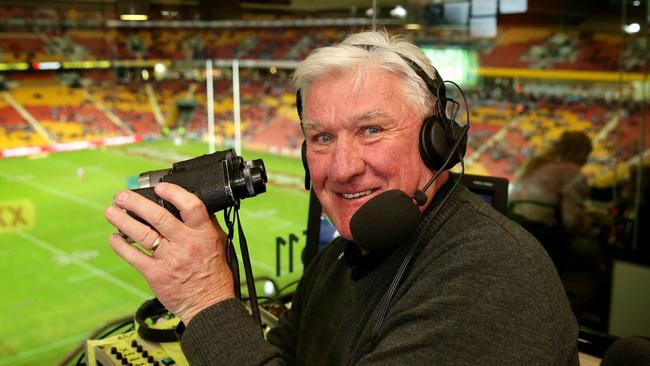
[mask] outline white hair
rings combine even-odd
[[[319,48],[313,51],[306,59],[299,63],[293,75],[292,80],[296,88],[300,90],[303,103],[312,82],[326,76],[339,75],[349,72],[356,72],[358,79],[365,76],[364,70],[370,65],[375,65],[382,69],[398,75],[403,79],[404,90],[416,113],[423,117],[433,115],[435,108],[436,100],[424,81],[401,56],[410,59],[422,68],[431,79],[435,81],[437,73],[427,57],[419,48],[402,37],[379,31],[368,31],[350,35],[338,45]]]

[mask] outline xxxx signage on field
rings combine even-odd
[[[35,224],[36,216],[34,206],[31,200],[23,199],[19,200],[0,201],[0,233],[20,231],[32,228]]]

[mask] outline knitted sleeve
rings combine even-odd
[[[191,320],[181,337],[181,347],[186,357],[191,365],[277,365],[294,364],[297,340],[300,324],[301,299],[305,296],[304,290],[313,279],[319,256],[310,267],[301,280],[293,296],[292,308],[284,313],[280,318],[277,326],[271,329],[267,335],[268,341],[263,338],[261,329],[253,320],[240,301],[233,299],[218,303],[204,310]]]
[[[280,349],[265,341],[260,328],[253,320],[239,300],[233,299],[218,303],[202,311],[191,320],[184,332],[181,339],[181,345],[183,352],[190,364],[194,366],[209,365],[282,365],[286,364]]]

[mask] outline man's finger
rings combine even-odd
[[[126,238],[138,243],[142,246],[151,251],[154,242],[160,237],[159,233],[149,226],[145,225],[128,215],[125,211],[114,205],[112,205],[105,209],[105,216],[111,224],[119,228],[120,231]]]
[[[130,211],[152,226],[155,231],[168,238],[173,238],[175,234],[182,232],[183,223],[171,214],[168,210],[152,201],[135,192],[128,190],[119,191],[115,198],[115,204],[120,208]],[[140,244],[152,244],[157,237],[146,230],[146,225],[139,223],[135,220],[130,221],[124,218],[117,223],[110,222],[126,233],[126,230],[139,230],[140,237],[136,238],[132,237],[135,240],[145,240],[148,239],[147,243]],[[149,233],[149,236],[145,239],[144,235]],[[128,228],[121,225],[128,225]]]
[[[187,191],[178,185],[163,183],[159,183],[155,188],[156,194],[176,207],[180,212],[183,222],[189,226],[198,229],[202,229],[211,224],[209,217],[210,217],[204,204],[197,196]]]
[[[148,277],[146,273],[148,267],[154,263],[154,258],[149,256],[127,242],[123,237],[116,233],[114,233],[109,236],[109,242],[113,250],[122,258],[147,278]]]

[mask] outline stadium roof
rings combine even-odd
[[[120,6],[145,6],[150,13],[149,18],[160,20],[231,20],[255,17],[316,17],[320,16],[333,17],[366,17],[366,11],[374,2],[380,10],[378,16],[389,18],[389,11],[397,5],[403,6],[411,14],[419,12],[427,5],[449,2],[470,2],[471,0],[324,0],[317,1],[311,0],[53,0],[47,1],[25,0],[0,0],[0,5],[11,5],[21,7],[31,7],[88,10],[100,10],[105,13],[112,12],[114,20],[116,9]],[[634,22],[645,24],[649,14],[648,4],[649,0],[527,0],[527,13],[499,16],[499,24],[583,26],[587,28],[614,31],[620,31],[622,25]],[[412,18],[404,22],[413,22]]]

